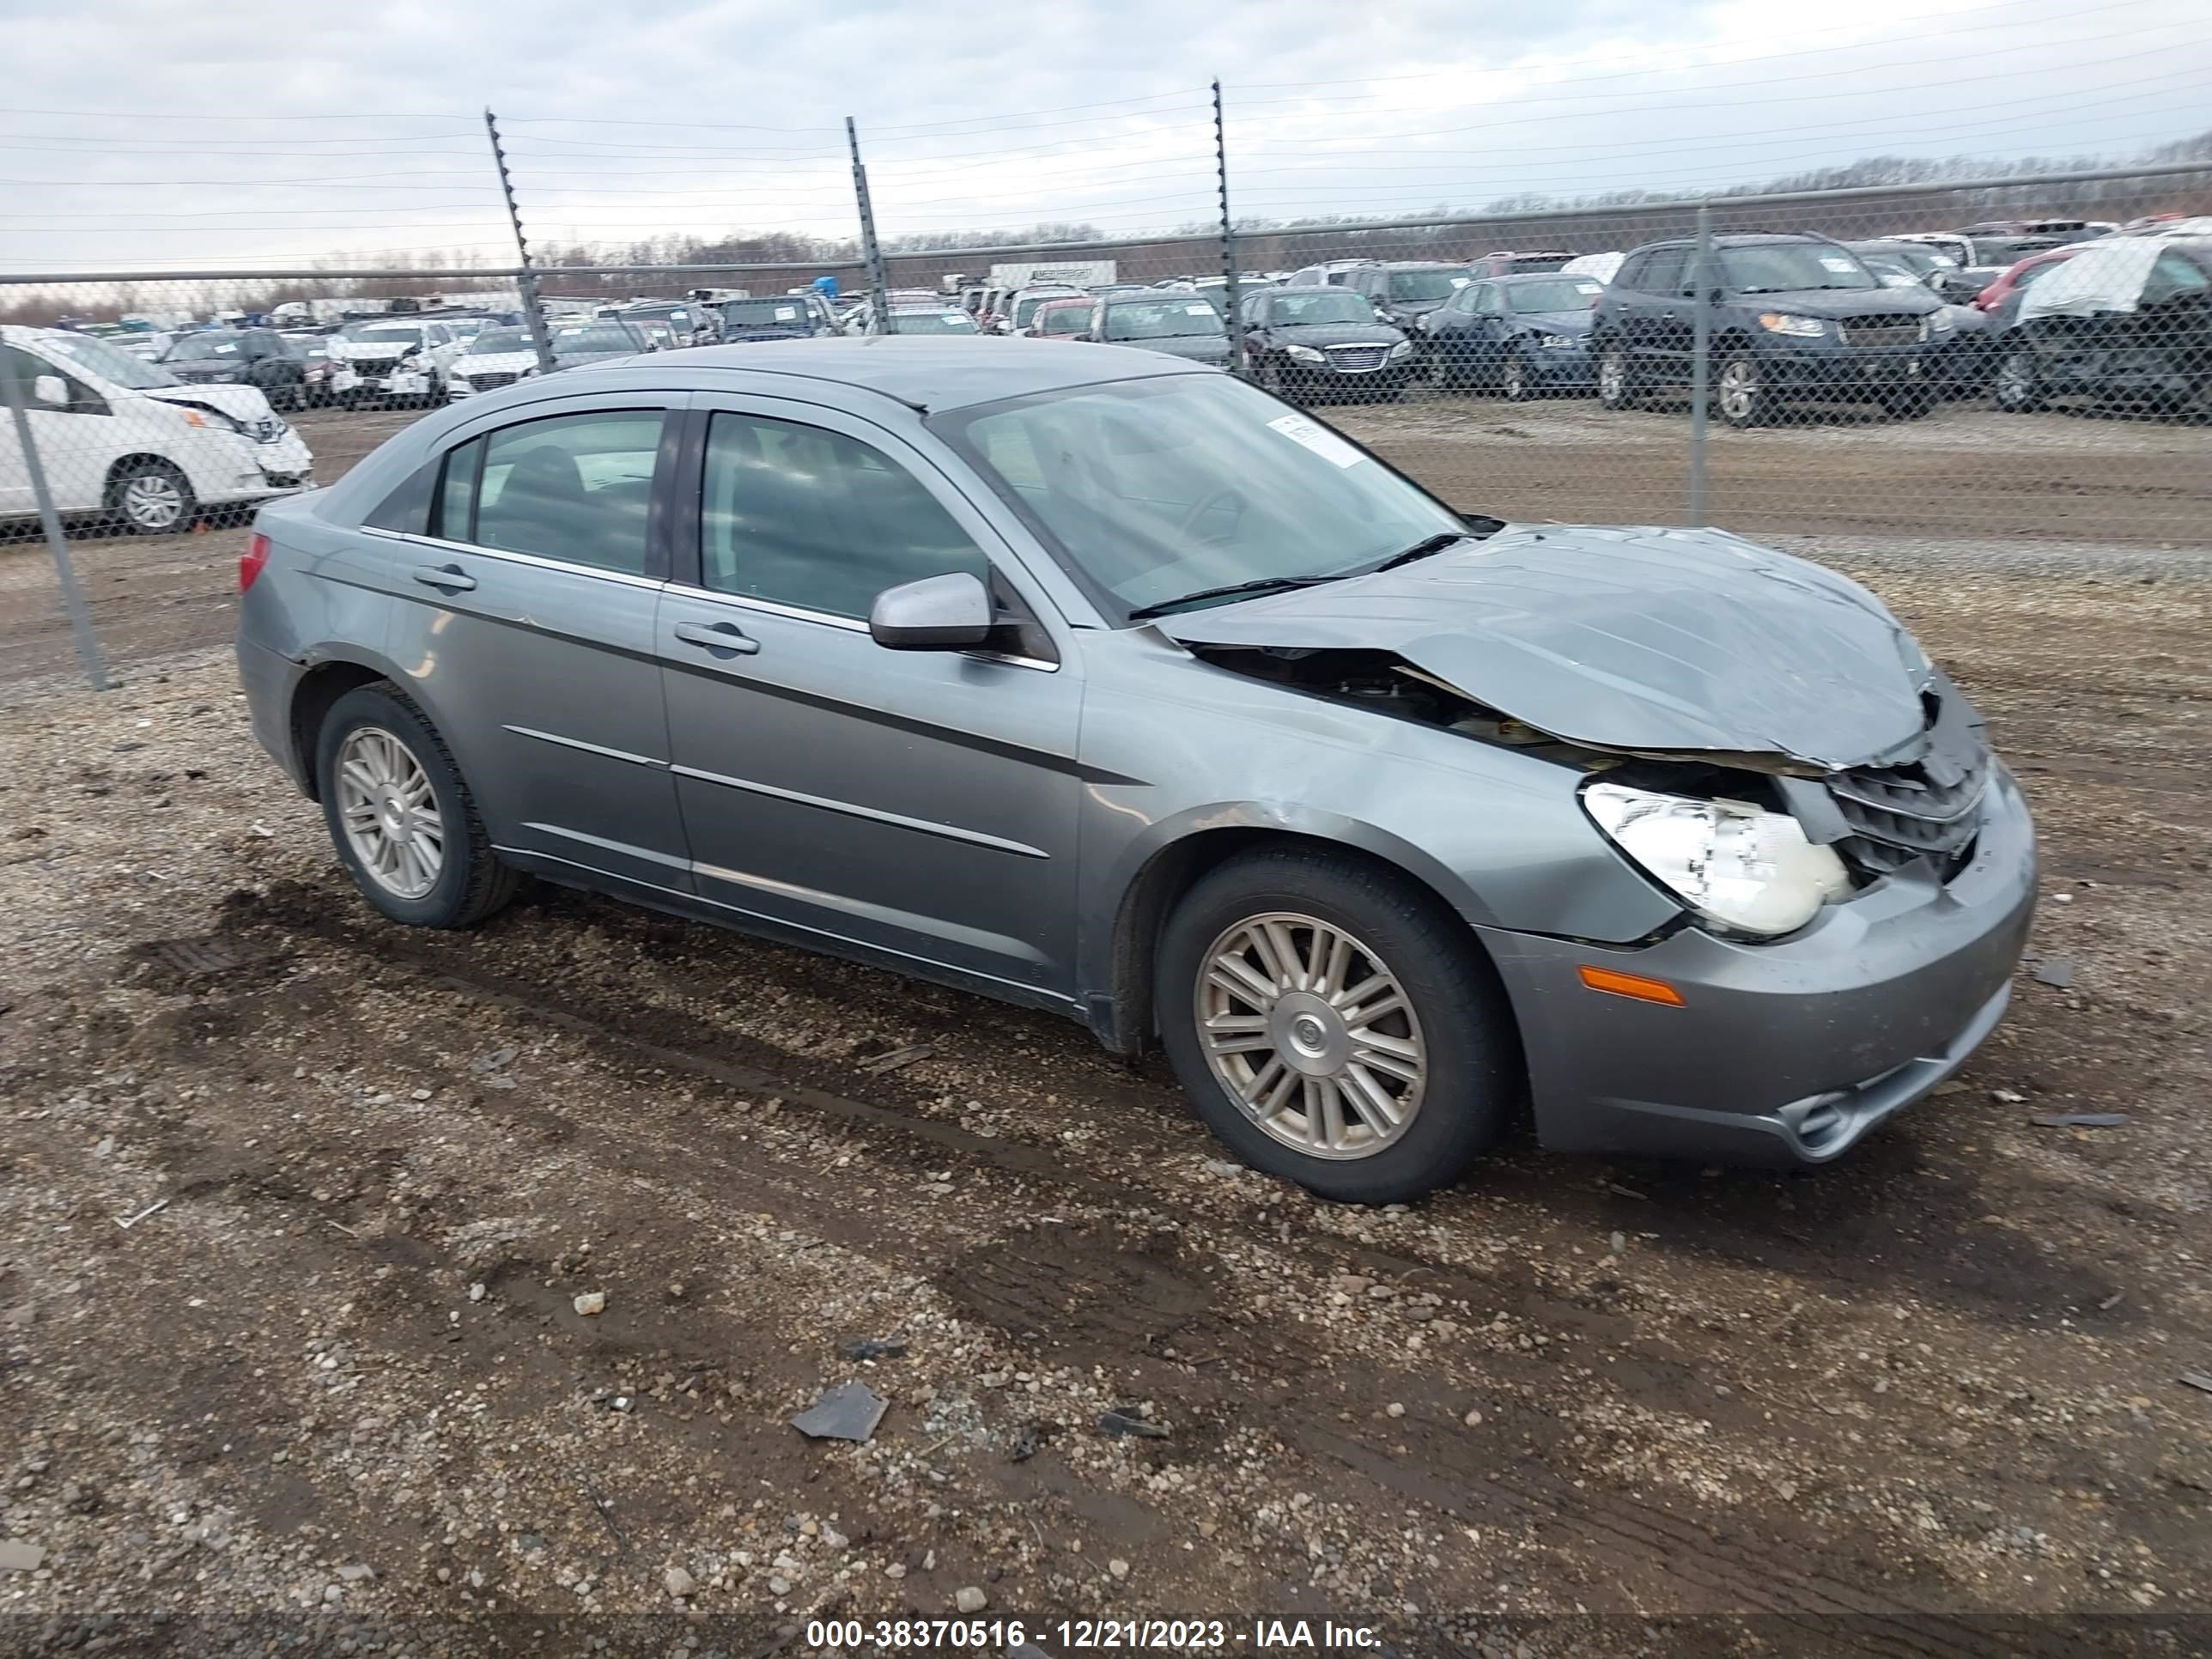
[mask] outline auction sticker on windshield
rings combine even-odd
[[[1211,305],[1202,302],[1187,304],[1185,308],[1188,315],[1200,316],[1210,314],[1213,308]]]
[[[797,315],[796,307],[776,307],[775,312],[775,320],[783,321],[795,320]]]
[[[1832,272],[1849,275],[1854,273],[1856,267],[1850,259],[1836,256],[1821,256],[1820,261],[1824,268]]]
[[[1267,422],[1267,426],[1341,468],[1348,468],[1367,459],[1357,448],[1323,426],[1302,415],[1289,415]]]

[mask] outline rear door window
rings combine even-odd
[[[634,575],[647,573],[649,521],[665,417],[661,411],[630,409],[554,416],[504,427],[450,453],[440,491],[438,534],[448,539]]]

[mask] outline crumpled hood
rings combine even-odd
[[[1871,592],[1832,572],[1716,530],[1516,525],[1400,568],[1158,619],[1160,630],[1184,644],[1385,651],[1505,715],[1560,738],[1607,750],[1778,756],[1828,769],[1905,758],[1920,744],[1928,719],[1919,691],[1931,673],[1917,645]]]
[[[159,400],[215,408],[246,425],[273,419],[272,410],[264,392],[254,386],[241,384],[192,384],[171,387],[149,388],[143,395]]]

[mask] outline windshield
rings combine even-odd
[[[1907,268],[1916,275],[1923,277],[1933,270],[1955,268],[1957,262],[1947,253],[1928,244],[1895,243],[1858,251],[1869,260],[1878,258]]]
[[[1088,328],[1092,308],[1088,302],[1060,306],[1048,306],[1042,309],[1036,323],[1036,332],[1047,336],[1065,335],[1082,332]]]
[[[1378,320],[1373,307],[1364,295],[1343,289],[1319,288],[1303,290],[1283,290],[1275,296],[1271,307],[1272,319],[1279,325],[1300,325],[1316,324],[1372,323]]]
[[[1838,245],[1789,243],[1732,247],[1722,252],[1723,280],[1735,292],[1748,294],[1791,292],[1832,289],[1860,290],[1876,289],[1881,284],[1852,252]]]
[[[896,334],[916,335],[972,335],[978,331],[972,319],[957,310],[894,310],[889,313],[889,331]]]
[[[240,349],[239,336],[203,333],[185,336],[178,340],[167,354],[166,360],[174,362],[239,356]]]
[[[159,366],[92,337],[67,333],[52,333],[40,337],[42,346],[70,359],[117,386],[131,390],[147,390],[179,386],[177,377]]]
[[[1220,314],[1212,304],[1202,299],[1189,298],[1164,301],[1112,303],[1104,311],[1103,337],[1110,342],[1221,334],[1224,330]]]
[[[1472,272],[1463,268],[1400,270],[1389,273],[1389,294],[1393,300],[1410,301],[1439,301],[1449,296],[1456,289],[1466,286],[1472,279]]]
[[[990,483],[1073,568],[1125,611],[1209,587],[1270,577],[1299,578],[1360,572],[1434,534],[1463,532],[1467,526],[1440,502],[1310,417],[1236,380],[1211,374],[1177,374],[1053,392],[933,416],[927,423],[962,449]]]
[[[634,328],[616,325],[602,325],[586,327],[569,327],[555,330],[551,344],[556,354],[564,356],[641,351],[646,345],[646,335]]]
[[[1510,308],[1516,313],[1560,313],[1588,310],[1603,290],[1603,285],[1592,279],[1562,279],[1555,281],[1517,283],[1504,285]]]
[[[498,328],[487,330],[476,336],[467,347],[465,355],[471,356],[484,356],[527,352],[532,349],[528,332],[521,329]]]
[[[340,338],[349,342],[410,349],[421,346],[423,339],[422,331],[419,327],[386,324],[356,323],[349,325],[341,331]]]
[[[781,327],[804,328],[811,325],[805,301],[794,295],[732,301],[720,307],[726,325],[740,327]]]

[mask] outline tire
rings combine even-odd
[[[1508,402],[1526,403],[1534,397],[1534,384],[1529,378],[1526,361],[1519,348],[1509,349],[1500,366],[1498,380],[1500,395]]]
[[[1617,340],[1602,343],[1597,349],[1598,399],[1604,408],[1615,410],[1632,409],[1642,399],[1642,388],[1626,347]]]
[[[1431,896],[1394,872],[1343,854],[1285,846],[1241,854],[1207,874],[1183,897],[1163,930],[1155,962],[1155,1017],[1171,1065],[1205,1123],[1246,1164],[1336,1200],[1371,1204],[1406,1201],[1455,1181],[1492,1145],[1522,1092],[1516,1034],[1489,963],[1463,925]],[[1243,929],[1273,925],[1297,957],[1315,954],[1319,929],[1334,930],[1349,951],[1336,984],[1340,994],[1381,971],[1395,982],[1406,1010],[1378,1015],[1370,1025],[1346,1026],[1325,990],[1280,993],[1267,1013],[1251,985],[1268,982],[1249,966],[1261,945]],[[1274,1020],[1273,1038],[1216,1057],[1200,1024],[1207,1018]],[[1223,954],[1237,954],[1253,975],[1240,996],[1206,970]],[[1315,1120],[1341,1128],[1328,1153],[1315,1147],[1305,1128]],[[1279,1095],[1270,1115],[1244,1105],[1231,1086]],[[1374,1103],[1379,1089],[1382,1100],[1407,1109],[1396,1122]],[[1304,1074],[1310,1066],[1330,1080],[1325,1089]],[[1421,1069],[1407,1079],[1408,1049]]]
[[[1771,416],[1776,403],[1758,357],[1747,347],[1731,347],[1723,349],[1718,371],[1712,379],[1714,403],[1722,420],[1732,428],[1743,428],[1765,424]]]
[[[169,462],[143,458],[124,465],[110,478],[106,493],[106,509],[131,534],[149,536],[173,534],[189,531],[199,514],[195,495],[185,475]]]
[[[1259,366],[1257,377],[1261,389],[1279,398],[1286,398],[1285,379],[1280,363],[1272,354],[1262,356]]]
[[[517,873],[497,860],[471,794],[441,736],[418,708],[391,682],[380,682],[349,691],[331,706],[317,735],[315,762],[318,790],[335,849],[362,896],[386,917],[409,926],[449,929],[470,927],[508,903],[519,883]],[[390,811],[362,811],[363,799],[408,805],[401,834],[393,834]],[[364,779],[379,775],[380,756],[390,787],[364,787]],[[390,857],[372,866],[379,837]],[[427,873],[422,866],[434,857],[435,868]]]
[[[2037,410],[2044,398],[2033,350],[2019,346],[2006,353],[1999,362],[1991,385],[1995,406],[2003,412],[2022,414]]]

